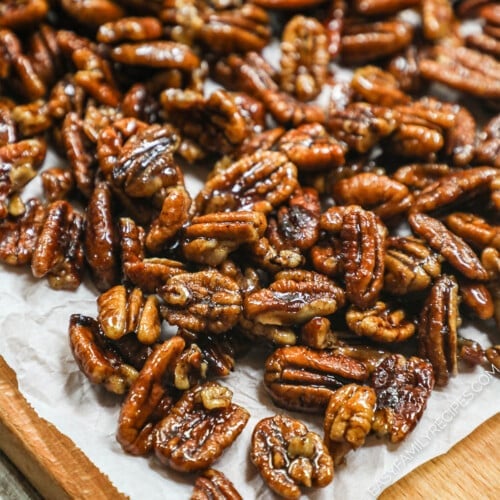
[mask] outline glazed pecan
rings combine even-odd
[[[235,250],[241,245],[256,242],[264,233],[267,223],[264,214],[258,212],[239,211],[235,212],[220,212],[194,217],[184,233],[183,248],[184,255],[188,260],[212,266],[217,266],[226,260],[229,254]]]
[[[329,60],[329,54],[327,48],[327,38],[325,29],[321,23],[314,18],[296,15],[286,23],[282,34],[280,67],[281,65],[280,84],[282,90],[297,97],[300,101],[308,101],[318,96],[321,91],[326,78]]]
[[[387,67],[387,71],[393,75],[397,81],[400,90],[411,94],[416,94],[423,88],[423,81],[420,75],[420,72],[418,64],[421,53],[419,49],[414,45],[409,45],[403,52],[392,57],[388,63]]]
[[[67,199],[74,187],[74,178],[70,170],[65,168],[54,167],[43,170],[40,175],[44,194],[49,203],[57,200]]]
[[[485,25],[482,32],[469,34],[466,38],[466,42],[467,46],[494,57],[499,58],[500,56],[500,43],[499,36],[500,32],[497,26],[491,26]]]
[[[183,273],[170,277],[166,283],[159,291],[164,303],[162,314],[168,322],[194,332],[207,331],[213,333],[222,333],[231,329],[238,321],[242,308],[242,296],[239,286],[232,278],[224,275],[215,269],[209,269],[193,273]]]
[[[75,314],[70,317],[69,330],[70,346],[74,357],[80,369],[93,384],[103,384],[108,391],[118,394],[124,394],[129,388],[137,377],[138,373],[135,368],[125,363],[116,353],[99,342],[99,325],[97,321],[89,317]]]
[[[233,443],[245,426],[249,418],[249,413],[243,408],[232,402],[232,394],[230,390],[214,382],[207,382],[184,393],[180,400],[176,403],[168,415],[157,424],[154,433],[154,448],[157,458],[163,463],[176,470],[184,472],[191,472],[204,469],[211,466],[219,457],[227,447]]]
[[[331,134],[337,139],[346,143],[349,147],[360,153],[365,153],[369,150],[383,138],[388,136],[396,129],[397,123],[397,116],[394,111],[387,107],[378,106],[362,102],[357,102],[347,105],[345,109],[335,109],[329,114],[326,125]]]
[[[343,354],[338,353],[334,350],[314,350],[304,346],[289,346],[277,349],[266,361],[264,379],[265,386],[275,404],[280,407],[295,411],[314,412],[318,413],[324,411],[333,392],[338,388],[350,382],[361,382],[367,379],[369,374],[368,370],[364,363]]]
[[[479,135],[479,143],[476,148],[474,160],[476,164],[485,165],[490,165],[499,168],[500,166],[500,115],[497,115],[486,124]]]
[[[243,305],[245,316],[249,319],[263,324],[278,325],[289,325],[306,322],[316,316],[328,316],[344,305],[344,292],[332,281],[319,273],[303,270],[290,270],[277,273],[274,280],[268,287],[256,291],[246,296]]]
[[[325,487],[333,480],[333,461],[324,443],[319,435],[308,430],[306,426],[297,420],[283,415],[276,415],[259,421],[253,431],[250,458],[269,487],[281,497],[289,499],[298,499],[301,495],[301,486],[310,487]]]
[[[310,249],[310,256],[311,264],[315,271],[319,272],[333,278],[341,276],[343,272],[342,243],[340,238],[331,236],[321,238],[315,246]]]
[[[475,341],[470,339],[466,339],[462,337],[458,337],[458,343],[457,341],[458,351],[458,355],[459,359],[464,361],[470,365],[483,365],[487,359],[484,350],[479,343]]]
[[[462,278],[463,279],[459,279],[459,293],[462,304],[474,315],[483,320],[488,320],[494,316],[495,308],[494,301],[491,293],[484,283],[480,283]]]
[[[386,176],[377,175],[373,173],[361,173],[337,182],[333,187],[333,195],[336,202],[343,205],[359,205],[368,210],[371,210],[382,219],[388,219],[404,213],[409,210],[413,203],[413,196],[405,185]]]
[[[358,207],[347,211],[342,220],[342,228],[340,234],[342,242],[342,252],[344,276],[346,289],[346,297],[352,303],[361,308],[370,307],[375,303],[383,286],[385,263],[384,258],[387,229],[379,221],[376,215],[372,212],[366,211]]]
[[[224,170],[216,174],[208,180],[195,199],[197,212],[201,214],[224,211],[243,210],[254,210],[266,213],[271,211],[273,207],[280,205],[296,190],[298,186],[296,166],[288,160],[283,153],[267,151],[262,151],[243,157]]]
[[[384,290],[392,294],[399,295],[405,295],[412,292],[422,291],[430,286],[433,279],[437,278],[441,273],[441,258],[428,247],[424,241],[410,236],[404,237],[393,236],[388,238],[384,260],[385,265],[384,286]]]
[[[322,20],[323,24],[325,27],[327,39],[327,48],[330,60],[334,60],[338,56],[340,49],[342,31],[348,5],[344,0],[333,0],[329,5],[325,15]]]
[[[47,209],[47,215],[39,234],[31,261],[31,269],[34,277],[39,278],[47,276],[49,284],[53,289],[66,289],[71,290],[75,289],[80,285],[84,261],[83,236],[84,217],[78,212],[65,200],[52,202]]]
[[[28,104],[18,105],[12,109],[11,115],[21,137],[26,138],[42,134],[52,126],[52,121],[49,112],[47,104],[45,100],[39,99]]]
[[[457,374],[457,330],[461,322],[458,306],[459,300],[458,292],[459,288],[455,278],[443,274],[437,279],[430,292],[421,313],[418,331],[419,354],[429,359],[433,367],[437,386],[443,386],[447,384],[449,377]]]
[[[242,500],[241,496],[236,489],[231,481],[221,472],[211,468],[209,468],[202,472],[202,474],[196,479],[190,500]]]
[[[413,27],[408,23],[401,20],[396,20],[380,21],[371,23],[349,19],[344,22],[344,27],[341,40],[341,56],[343,61],[348,64],[361,63],[371,61],[397,53],[403,49],[411,43],[413,36]]]
[[[495,248],[500,251],[500,227],[491,225],[483,218],[471,213],[459,212],[455,212],[445,217],[445,222],[448,228],[476,248],[483,249],[488,246]]]
[[[337,335],[332,330],[330,321],[326,318],[317,316],[310,320],[301,327],[301,334],[300,339],[302,344],[315,349],[330,349],[339,345],[339,341]]]
[[[48,5],[46,0],[6,0],[0,6],[0,28],[4,28],[15,29],[24,28],[28,26],[37,25],[40,21],[44,19],[48,11]]]
[[[100,292],[106,290],[117,283],[119,279],[119,266],[117,257],[118,243],[118,235],[113,221],[112,202],[111,192],[108,185],[103,182],[99,182],[95,187],[86,209],[86,221],[84,239],[84,246],[86,259],[91,269],[93,281]]]
[[[402,441],[414,428],[420,419],[426,407],[427,401],[434,386],[434,376],[431,364],[424,360],[417,357],[406,359],[401,354],[394,354],[387,357],[381,362],[373,373],[370,382],[376,393],[377,397],[376,409],[372,428],[379,436],[388,435],[393,444]]]
[[[108,338],[116,340],[131,332],[135,333],[139,341],[145,344],[154,344],[159,338],[161,329],[157,298],[153,294],[145,298],[140,288],[135,288],[129,292],[123,285],[117,285],[103,292],[97,299],[98,311],[98,318],[102,331]]]
[[[103,23],[117,20],[125,16],[125,11],[118,5],[110,0],[61,0],[61,5],[65,12],[74,18],[80,23],[94,27],[96,27]]]
[[[422,0],[421,11],[422,9],[422,24],[424,37],[428,40],[439,40],[451,34],[453,27],[454,18],[453,7],[447,0]]]
[[[166,410],[172,403],[162,383],[163,376],[183,350],[185,343],[181,337],[175,336],[155,348],[140,371],[136,379],[130,388],[122,405],[119,417],[116,438],[125,451],[134,455],[144,455],[152,450],[153,444],[155,425],[158,420],[155,410],[161,404]]]
[[[360,309],[352,304],[346,312],[346,320],[348,327],[358,335],[368,337],[376,341],[383,342],[397,342],[406,340],[415,334],[415,325],[410,321],[406,317],[405,311],[385,302],[377,301],[373,307],[366,309]]]
[[[445,138],[444,152],[447,156],[451,157],[452,163],[457,166],[464,166],[469,165],[474,156],[476,139],[476,122],[472,114],[464,107],[461,106],[456,116],[456,124],[446,131]]]
[[[10,215],[6,218],[0,221],[0,261],[8,265],[19,266],[30,264],[39,234],[42,228],[46,215],[46,209],[38,199],[32,198],[26,202],[24,212],[18,216],[14,216]]]
[[[485,353],[488,360],[497,370],[500,370],[500,346],[496,345],[486,349]]]
[[[431,248],[438,252],[455,268],[468,278],[474,280],[484,281],[488,279],[488,273],[475,253],[464,240],[447,229],[445,225],[438,220],[422,213],[411,213],[408,220],[413,231],[427,242]]]
[[[449,165],[440,163],[417,163],[415,164],[405,165],[399,168],[392,174],[392,178],[406,185],[414,194],[420,194],[420,191],[433,184],[438,180],[451,174],[454,170]],[[414,204],[419,197],[417,196]]]
[[[427,79],[439,82],[472,95],[481,99],[500,99],[500,64],[492,57],[466,47],[442,46],[438,45],[433,48],[431,56],[420,59],[419,66],[422,76]]]
[[[366,437],[371,430],[376,402],[376,393],[371,387],[363,385],[349,384],[335,390],[330,399],[325,413],[324,426],[324,441],[334,460],[335,464],[341,463],[346,453],[363,445]]]
[[[162,26],[159,20],[153,17],[123,17],[116,20],[100,24],[96,37],[98,42],[110,44],[126,41],[136,41],[153,40],[161,37],[162,33]]]

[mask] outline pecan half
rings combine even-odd
[[[236,489],[231,481],[221,472],[211,468],[209,468],[202,473],[195,481],[194,488],[190,500],[242,500],[241,496]]]
[[[500,370],[500,346],[496,345],[486,349],[485,353],[488,360],[497,370]]]
[[[243,408],[232,402],[232,394],[230,390],[214,382],[207,382],[184,393],[167,416],[156,425],[154,436],[154,448],[156,456],[161,462],[175,470],[186,472],[191,472],[209,467],[216,461],[226,448],[232,444],[244,428],[249,418],[249,413]]]
[[[290,499],[298,499],[301,495],[300,486],[311,487],[325,487],[333,480],[333,461],[327,449],[320,436],[308,430],[306,426],[299,421],[295,419],[281,415],[276,415],[259,421],[253,431],[250,456],[253,463],[258,469],[266,484],[276,493],[282,497]]]
[[[483,218],[471,213],[459,212],[454,212],[446,217],[445,221],[448,228],[454,233],[475,247],[482,250],[486,247],[489,246],[500,250],[500,227],[491,225]]]

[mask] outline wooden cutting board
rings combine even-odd
[[[42,496],[48,499],[64,500],[68,499],[119,500],[127,498],[114,487],[109,480],[83,453],[69,438],[61,433],[51,424],[38,416],[19,391],[15,374],[0,355],[0,448],[29,480]],[[498,444],[500,436],[500,413],[482,425],[445,455],[429,461],[384,491],[380,498],[384,500],[428,498],[472,498],[493,499],[500,498],[500,448]]]

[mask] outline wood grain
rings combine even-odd
[[[109,480],[83,453],[69,438],[61,433],[50,423],[39,417],[19,391],[15,374],[0,355],[0,448],[29,480],[43,498],[62,500],[70,499],[119,500],[127,498],[114,487]]]

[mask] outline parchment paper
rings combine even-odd
[[[0,352],[17,374],[20,389],[38,413],[71,438],[123,493],[129,495],[132,500],[189,499],[194,478],[169,471],[153,458],[140,458],[126,455],[115,440],[120,398],[109,394],[99,387],[93,387],[79,371],[70,352],[67,333],[70,315],[74,313],[96,316],[96,291],[90,282],[86,282],[75,292],[52,291],[45,280],[35,280],[28,269],[17,270],[3,265],[0,269]],[[330,486],[321,490],[307,490],[307,498],[322,499],[362,500],[374,498],[385,488],[421,464],[445,452],[483,422],[500,411],[500,378],[490,369],[461,367],[460,374],[444,388],[433,392],[423,417],[416,429],[404,442],[396,446],[370,436],[364,448],[347,455],[347,464],[336,469],[334,481]],[[250,421],[241,435],[215,465],[232,480],[244,499],[267,499],[274,498],[248,459],[251,431],[260,419],[282,411],[275,407],[263,387],[262,378],[265,352],[257,350],[237,364],[236,371],[222,382],[234,391],[234,401],[244,406],[251,414]],[[493,322],[465,326],[460,329],[462,336],[479,340],[483,346],[498,342],[498,333]],[[304,414],[287,412],[300,419],[313,430],[322,433],[321,418]],[[196,193],[201,186],[204,172],[193,171],[186,176],[189,191]],[[267,59],[276,64],[276,44],[265,51]],[[39,192],[39,181],[35,179],[28,188],[26,196]],[[55,166],[62,162],[50,153],[45,166]]]

